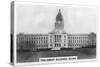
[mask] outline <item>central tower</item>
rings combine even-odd
[[[68,46],[67,41],[67,35],[65,31],[64,30],[64,22],[63,17],[61,13],[61,10],[59,8],[58,14],[57,14],[55,23],[53,32],[50,33],[49,36],[50,39],[49,40],[50,48],[51,46],[52,50],[60,50],[62,48],[67,48],[67,44]]]
[[[60,8],[59,11],[56,17],[55,27],[54,32],[59,33],[63,33],[64,31],[64,26],[63,17],[61,13],[61,12]]]

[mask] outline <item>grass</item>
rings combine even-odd
[[[39,60],[39,58],[50,57],[56,57],[69,56],[78,56],[78,59],[91,59],[96,58],[96,48],[82,48],[80,49],[73,49],[75,50],[71,49],[58,50],[54,50],[52,51],[53,50],[41,51],[32,51],[34,52],[30,51],[17,51],[17,62],[38,62]]]

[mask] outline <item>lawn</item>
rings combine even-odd
[[[79,49],[70,49],[58,50],[54,50],[40,51],[17,51],[17,60],[18,64],[20,61],[21,63],[24,62],[38,62],[39,60],[39,58],[50,57],[56,57],[69,56],[78,56],[78,59],[91,59],[96,58],[96,48],[83,48]]]

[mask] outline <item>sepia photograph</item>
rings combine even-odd
[[[93,6],[86,6],[78,5],[80,6],[74,5],[66,5],[56,4],[58,5],[52,4],[41,4],[29,3],[25,2],[27,3],[16,3],[15,8],[15,31],[16,51],[15,57],[16,59],[16,63],[22,63],[41,62],[45,62],[64,61],[70,61],[75,60],[73,61],[79,60],[96,59],[97,38],[97,8]]]

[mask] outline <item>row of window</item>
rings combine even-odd
[[[48,42],[48,40],[43,40],[45,41],[34,41],[35,44],[47,44]]]
[[[55,39],[55,42],[61,42],[61,39]]]
[[[21,44],[23,43],[30,44],[48,44],[48,40],[44,40],[42,41],[24,41],[16,42]]]
[[[59,44],[55,44],[55,47],[61,47],[61,44],[57,43]],[[52,44],[49,45],[52,46]],[[66,44],[63,45],[66,46]]]
[[[77,47],[75,46],[80,47],[82,46],[79,44],[74,44],[72,45],[72,44],[68,46],[70,47]]]
[[[68,40],[68,43],[87,43],[89,41],[85,40]]]
[[[88,37],[87,36],[81,37],[83,36],[77,37],[76,37],[70,36],[72,37],[68,37],[68,39],[88,39]]]
[[[61,37],[61,35],[55,35],[55,39],[57,37]],[[50,36],[51,39],[53,36]],[[66,38],[66,36],[63,37]]]
[[[48,37],[26,37],[28,38],[22,37],[24,38],[17,38],[17,40],[28,40],[39,39],[48,39]]]
[[[55,44],[55,47],[61,47],[61,44]]]
[[[68,44],[68,46],[82,46],[83,45],[84,46],[89,44],[84,44],[86,43],[82,44]]]
[[[63,40],[59,39],[55,39],[55,42],[61,42]],[[53,39],[50,39],[50,42],[53,42]],[[66,39],[64,39],[64,42],[66,42]]]
[[[42,37],[44,38],[41,37],[39,38],[19,38],[16,40],[20,40],[18,41],[23,40],[28,40],[39,39],[40,40],[41,39],[45,40],[43,39],[48,40],[48,37]],[[89,39],[86,37],[68,37],[69,40],[72,39],[70,40],[74,39],[72,40],[77,39],[81,39],[84,40],[82,39],[87,40]],[[61,37],[57,37],[54,39],[58,39],[56,40],[61,39]],[[66,37],[66,36],[65,35],[65,37]]]
[[[37,48],[47,48],[49,46],[47,45],[37,45]]]

